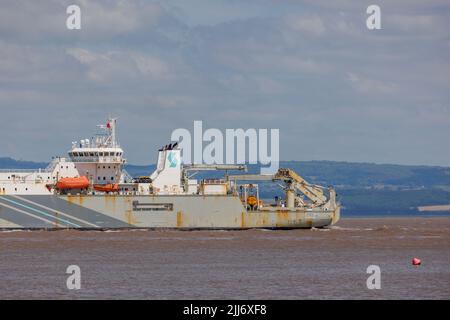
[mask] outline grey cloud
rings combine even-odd
[[[83,24],[80,32],[65,30],[65,7],[69,1],[8,1],[0,3],[0,125],[2,129],[1,154],[34,160],[45,160],[51,155],[64,152],[72,140],[89,136],[96,124],[110,114],[119,116],[119,134],[132,163],[154,162],[152,150],[165,143],[173,129],[180,127],[191,128],[194,120],[204,120],[208,127],[229,128],[279,128],[282,140],[281,157],[285,159],[316,159],[441,164],[449,165],[450,151],[443,147],[450,133],[450,110],[449,12],[447,3],[439,0],[424,3],[420,1],[381,1],[383,29],[372,32],[365,28],[365,9],[369,2],[339,1],[331,3],[327,1],[251,1],[244,5],[239,1],[219,1],[200,7],[197,11],[178,1],[159,2],[147,1],[74,1],[82,7]]]

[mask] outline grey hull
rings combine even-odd
[[[15,196],[0,196],[0,229],[102,229],[147,228],[195,229],[237,229],[260,228],[300,228],[323,227],[335,224],[339,219],[340,207],[333,211],[318,209],[307,210],[299,208],[292,210],[285,208],[281,210],[268,208],[260,211],[246,211],[238,196],[208,196],[186,195],[130,196],[124,195],[98,196],[53,196],[37,195]]]

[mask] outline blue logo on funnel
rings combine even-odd
[[[174,168],[178,166],[177,165],[178,162],[176,154],[174,152],[170,152],[168,156],[168,160],[170,164],[169,165],[170,168]]]

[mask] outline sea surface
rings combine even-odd
[[[191,231],[160,231],[144,230],[110,231],[0,231],[0,299],[450,299],[450,217],[349,218],[341,220],[337,225],[326,229],[296,230]],[[366,283],[368,265],[379,265],[381,273],[381,289],[368,290]],[[69,274],[65,274],[69,265],[78,265],[81,272],[81,290],[68,290],[66,283]],[[414,256],[422,260],[421,266],[413,266],[411,261]]]

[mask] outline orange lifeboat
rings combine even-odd
[[[90,183],[89,182],[88,178],[85,176],[80,176],[82,177],[70,178],[62,178],[57,182],[56,187],[56,188],[60,190],[75,189],[83,189],[88,188]]]
[[[99,185],[101,184],[94,185],[94,189],[98,191],[105,192],[118,192],[119,190],[119,186],[116,182],[116,184],[105,184]]]

